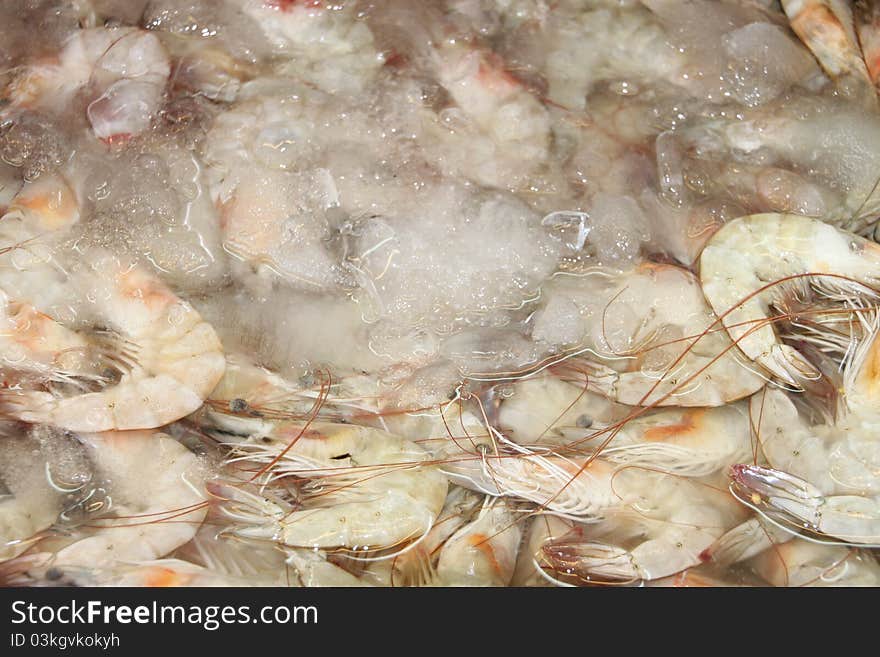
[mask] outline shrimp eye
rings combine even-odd
[[[46,579],[50,581],[57,581],[63,577],[63,572],[59,569],[54,567],[50,568],[46,572]]]
[[[593,420],[589,415],[583,414],[578,417],[576,421],[576,425],[580,428],[589,428],[593,425]]]
[[[240,413],[245,412],[248,408],[248,403],[244,399],[238,398],[234,398],[229,403],[229,408],[231,412],[236,413]]]

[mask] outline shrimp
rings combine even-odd
[[[513,394],[502,402],[499,412],[498,425],[505,435],[521,445],[551,445],[576,452],[589,453],[601,442],[601,457],[609,462],[657,468],[685,476],[704,476],[733,465],[751,454],[751,436],[747,407],[741,403],[712,408],[661,408],[633,416],[627,411],[611,411],[608,401],[558,380],[549,386],[551,379],[525,380],[515,385]]]
[[[504,500],[486,501],[475,520],[462,528],[448,539],[440,551],[436,569],[435,583],[440,583],[445,586],[505,586],[509,584],[514,571],[522,535],[514,509]]]
[[[46,582],[54,585],[73,586],[131,587],[166,588],[189,587],[233,587],[278,586],[284,585],[278,580],[263,581],[253,577],[236,577],[179,559],[165,558],[134,564],[116,563],[108,567],[95,566],[78,568],[59,568],[51,566],[41,574]]]
[[[698,279],[686,269],[671,265],[644,263],[621,275],[599,270],[587,275],[587,281],[599,285],[599,298],[608,300],[605,305],[595,304],[595,298],[586,301],[581,290],[573,293],[572,300],[586,304],[586,313],[589,317],[583,341],[570,349],[589,353],[581,358],[568,359],[556,369],[578,384],[586,378],[588,388],[624,404],[652,406],[717,406],[747,397],[764,385],[764,379],[750,368],[724,332],[716,327],[717,319],[703,297]],[[533,334],[539,337],[546,331],[539,316]]]
[[[710,169],[705,175],[713,180],[728,178],[728,186],[741,186],[733,191],[752,211],[761,210],[788,211],[816,217],[859,234],[873,233],[880,206],[880,187],[877,183],[878,149],[880,142],[880,114],[819,98],[813,98],[794,107],[784,103],[776,103],[746,111],[734,117],[709,120],[684,132],[704,158],[710,153],[723,174]],[[755,198],[762,204],[755,209]]]
[[[430,531],[411,549],[396,556],[392,561],[388,584],[395,586],[403,586],[424,585],[432,582],[432,576],[436,575],[435,569],[437,556],[441,551],[446,542],[464,526],[468,524],[480,506],[481,496],[461,487],[451,486],[440,515]]]
[[[868,586],[876,587],[880,582],[880,566],[872,554],[863,550],[854,550],[846,547],[822,545],[802,540],[793,540],[786,543],[767,550],[749,561],[749,566],[766,581],[773,586],[810,587],[843,586],[843,587]]]
[[[532,519],[525,534],[511,582],[511,586],[547,586],[559,583],[560,573],[553,573],[551,567],[543,558],[543,548],[548,543],[569,534],[572,530],[574,525],[572,521],[548,514],[540,514]],[[552,571],[545,574],[545,570]]]
[[[856,0],[854,4],[854,10],[856,29],[867,69],[868,74],[876,87],[880,81],[880,8],[873,0]]]
[[[298,77],[331,93],[357,94],[363,91],[383,65],[384,59],[375,46],[373,35],[359,11],[355,3],[335,3],[318,0],[303,2],[284,0],[236,0],[244,15],[253,19],[259,25],[272,52],[283,57],[283,64],[279,67],[287,74]]]
[[[551,121],[547,109],[519,80],[507,71],[500,56],[492,51],[462,42],[446,41],[431,52],[438,81],[449,94],[455,106],[445,108],[436,115],[426,114],[425,133],[427,140],[440,156],[438,160],[443,167],[486,185],[516,189],[524,185],[547,161],[550,154]]]
[[[783,9],[789,18],[791,28],[811,51],[829,76],[840,83],[844,91],[867,103],[870,108],[876,110],[878,106],[876,92],[864,58],[855,26],[851,3],[837,0],[782,0]]]
[[[499,407],[497,425],[504,435],[520,445],[559,445],[583,436],[594,427],[598,428],[610,425],[627,414],[627,409],[610,401],[606,397],[586,391],[581,387],[553,375],[544,375],[521,379],[507,389]]]
[[[307,425],[280,421],[267,433],[262,432],[237,441],[232,433],[209,432],[233,446],[229,464],[255,466],[272,481],[306,479],[293,506],[288,512],[278,503],[239,487],[227,486],[229,499],[223,513],[237,524],[233,532],[237,536],[267,539],[292,547],[326,548],[341,547],[357,550],[386,548],[425,535],[435,522],[443,506],[447,491],[447,479],[427,462],[429,454],[412,442],[380,430],[363,426],[321,423]],[[228,425],[227,430],[240,429],[235,425]]]
[[[103,511],[110,514],[95,521],[68,545],[45,554],[44,568],[52,568],[63,573],[68,569],[88,569],[123,562],[145,562],[161,558],[193,538],[207,512],[207,495],[204,484],[205,476],[198,458],[177,441],[164,434],[148,431],[133,432],[113,432],[78,435],[100,475],[106,480],[109,492]]]
[[[20,435],[10,427],[4,427],[4,434],[0,441],[4,457],[0,464],[0,482],[5,493],[0,498],[0,561],[11,559],[30,547],[40,534],[54,523],[64,508],[66,500],[74,495],[86,481],[66,481],[56,471],[55,475],[63,483],[54,483],[52,476],[52,454],[57,445],[40,440],[36,432]]]
[[[42,62],[27,68],[12,83],[7,91],[12,110],[39,109],[59,113],[68,112],[79,91],[86,88],[89,102],[85,112],[95,136],[108,143],[126,140],[145,131],[163,104],[165,87],[171,71],[168,55],[156,35],[140,29],[128,27],[112,28],[79,29],[64,45],[55,61]]]
[[[773,467],[750,465],[734,465],[731,470],[732,486],[741,498],[769,517],[786,525],[837,538],[849,543],[876,544],[880,541],[880,483],[876,475],[876,454],[871,427],[876,420],[867,425],[849,416],[835,424],[812,426],[800,417],[794,405],[783,392],[773,390],[761,401],[756,402],[754,411],[761,414],[758,430],[763,450]]]
[[[83,276],[75,276],[74,285],[86,296],[100,300],[95,317],[120,336],[121,354],[116,365],[122,374],[117,383],[97,392],[86,392],[67,397],[59,397],[49,392],[30,390],[6,389],[0,397],[3,408],[13,416],[29,422],[48,423],[74,431],[102,431],[155,428],[172,422],[196,410],[221,378],[225,364],[219,341],[213,330],[190,305],[177,297],[155,277],[138,267],[125,266],[117,259],[90,253]]]
[[[740,218],[727,224],[713,236],[701,255],[700,273],[704,295],[733,340],[745,355],[790,386],[799,387],[803,381],[819,378],[819,371],[798,349],[781,342],[778,331],[771,323],[771,308],[785,301],[785,288],[779,287],[787,281],[796,291],[811,291],[834,300],[877,295],[868,288],[879,280],[880,250],[876,244],[818,220],[787,214],[759,214]]]
[[[544,558],[554,571],[584,583],[647,581],[670,576],[701,563],[704,550],[726,531],[743,519],[743,510],[727,492],[707,483],[646,471],[633,476],[628,484],[634,487],[622,496],[623,507],[608,512],[603,522],[582,526],[573,534],[547,543],[543,550]]]
[[[760,516],[754,516],[724,534],[703,553],[705,558],[723,566],[745,561],[777,545],[784,543],[792,538],[791,532],[768,522]]]

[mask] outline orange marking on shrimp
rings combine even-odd
[[[867,394],[871,397],[875,397],[880,391],[880,340],[875,339],[871,346],[861,370],[858,375],[859,383],[864,387]]]
[[[15,199],[14,206],[32,211],[38,215],[41,225],[50,230],[54,230],[72,223],[72,219],[78,217],[77,204],[70,190],[59,189],[48,193],[31,196],[22,195]]]
[[[144,580],[145,587],[178,587],[182,586],[192,578],[188,575],[180,574],[171,569],[162,567],[157,567],[148,571]]]
[[[167,289],[158,279],[151,278],[139,269],[132,269],[121,274],[120,287],[123,296],[141,301],[152,311],[160,310],[169,304],[172,298]]]
[[[501,566],[496,557],[487,535],[478,533],[471,535],[468,539],[468,544],[483,553],[489,561],[491,567],[496,573],[501,574],[502,570]]]
[[[652,427],[646,430],[644,434],[646,440],[651,441],[664,441],[681,434],[686,434],[697,430],[699,425],[698,420],[705,411],[701,409],[686,413],[683,419],[677,423]]]

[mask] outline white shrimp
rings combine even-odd
[[[434,583],[446,586],[505,586],[509,584],[514,571],[522,535],[516,510],[503,500],[486,501],[475,520],[448,538],[439,553]]]
[[[577,384],[585,383],[588,389],[599,392],[616,401],[632,405],[719,406],[748,396],[764,385],[764,379],[752,370],[721,328],[701,292],[697,278],[687,270],[673,265],[643,263],[622,275],[599,269],[576,281],[580,287],[562,294],[582,309],[588,320],[579,325],[584,334],[579,343],[567,347],[573,351],[587,352],[583,356],[567,360],[556,369]],[[553,319],[552,313],[546,319],[538,315],[532,336],[546,339],[554,329],[544,325]],[[589,287],[599,288],[591,295],[584,294]]]
[[[57,61],[36,64],[26,69],[14,80],[8,92],[12,109],[38,109],[49,110],[60,114],[69,110],[77,94],[83,89],[87,90],[89,101],[86,114],[96,137],[109,143],[125,140],[146,130],[164,102],[165,86],[170,73],[170,61],[159,39],[149,32],[131,27],[109,28],[100,27],[80,30],[67,41],[59,53]]]
[[[735,158],[734,175],[730,180],[711,169],[707,173],[728,186],[742,185],[742,190],[731,189],[745,202],[745,208],[755,208],[755,198],[767,210],[788,211],[818,218],[859,234],[869,234],[874,230],[876,216],[880,210],[880,190],[876,173],[880,158],[880,114],[817,98],[794,105],[776,103],[744,112],[735,118],[710,120],[684,132],[696,136],[695,145],[704,158],[715,150],[716,169],[728,170],[727,162]]]
[[[549,564],[544,560],[543,549],[546,544],[569,534],[574,526],[574,522],[549,514],[538,514],[532,519],[524,536],[511,582],[511,586],[547,586],[559,584],[558,573],[553,573]]]
[[[4,456],[0,464],[0,482],[5,490],[0,499],[0,561],[11,559],[30,547],[40,532],[49,528],[62,510],[65,494],[60,486],[54,485],[47,474],[50,470],[46,456],[42,451],[40,443],[32,435],[16,435],[16,431],[0,438]],[[71,490],[77,489],[79,485],[72,485]],[[34,458],[35,453],[43,458]]]
[[[212,328],[204,322],[190,305],[177,297],[155,277],[138,267],[126,267],[116,259],[92,253],[83,276],[76,276],[73,287],[100,301],[95,311],[97,321],[102,322],[121,337],[118,367],[122,375],[118,382],[98,392],[88,392],[60,398],[49,392],[9,389],[3,391],[2,404],[7,413],[26,421],[48,423],[75,431],[99,431],[154,428],[170,423],[196,410],[221,378],[225,366],[220,344]]]
[[[466,176],[482,184],[511,189],[525,187],[533,176],[545,166],[550,154],[551,121],[547,110],[523,83],[506,70],[502,58],[494,52],[460,41],[447,40],[432,51],[431,55],[438,80],[448,92],[455,105],[442,110],[436,115],[426,112],[423,126],[425,147],[429,158],[437,161],[444,170]]]
[[[805,587],[819,587],[838,586],[843,587],[866,586],[877,587],[880,583],[880,566],[872,554],[863,550],[855,550],[840,546],[821,545],[803,540],[793,540],[767,550],[749,561],[748,565],[772,586]]]
[[[608,512],[605,519],[597,524],[585,525],[574,535],[549,542],[543,549],[544,559],[551,565],[551,572],[563,573],[579,582],[595,582],[652,580],[669,576],[702,563],[704,552],[719,536],[743,519],[743,510],[727,492],[708,483],[651,472],[640,472],[628,482],[632,489],[622,494],[623,507]]]
[[[431,583],[436,573],[435,568],[438,555],[447,541],[472,519],[480,506],[481,496],[459,486],[454,486],[450,488],[441,513],[428,534],[411,549],[396,556],[392,561],[387,584],[395,586],[422,586]]]
[[[306,425],[280,421],[267,433],[260,432],[238,441],[232,433],[212,433],[233,446],[230,463],[264,468],[267,482],[302,479],[307,480],[289,511],[269,499],[235,486],[226,486],[223,493],[230,499],[223,507],[224,514],[237,523],[233,533],[241,536],[274,540],[285,546],[319,548],[344,547],[354,550],[381,549],[424,536],[431,528],[443,506],[447,490],[447,479],[433,467],[425,463],[430,455],[414,443],[380,430],[362,426],[320,423]],[[242,431],[240,424],[230,423],[226,431]]]
[[[145,431],[141,432],[113,432],[79,435],[99,475],[103,477],[109,494],[103,512],[109,514],[90,522],[91,528],[81,528],[82,535],[67,545],[46,554],[43,566],[61,571],[108,566],[122,562],[145,562],[161,558],[193,538],[207,512],[207,493],[204,486],[205,474],[198,458],[177,441],[161,433]]]
[[[771,321],[771,309],[786,302],[786,293],[802,294],[813,292],[836,301],[845,301],[860,297],[874,298],[877,294],[869,288],[880,280],[880,247],[869,241],[815,219],[785,214],[759,214],[740,218],[728,223],[711,238],[700,258],[700,274],[704,294],[721,322],[744,354],[790,385],[798,387],[804,379],[818,378],[818,369],[794,347],[782,343]]]
[[[751,436],[747,407],[743,404],[733,404],[712,408],[663,408],[635,414],[615,407],[606,400],[569,384],[547,377],[540,379],[520,381],[515,385],[511,395],[502,402],[498,416],[498,425],[505,435],[521,445],[552,445],[576,452],[588,454],[602,446],[601,458],[614,463],[652,467],[686,476],[705,476],[743,460],[751,454]]]

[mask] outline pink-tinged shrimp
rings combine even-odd
[[[19,109],[36,109],[62,114],[69,111],[79,93],[84,90],[89,100],[86,115],[96,137],[110,143],[127,139],[142,132],[148,127],[164,101],[165,86],[170,74],[170,61],[160,41],[154,34],[132,27],[108,28],[103,27],[79,30],[69,39],[55,58],[29,66],[13,81],[7,91],[12,111]]]
[[[877,98],[872,80],[866,65],[855,29],[851,3],[841,0],[782,0],[783,7],[790,20],[791,27],[812,52],[828,75],[844,85],[844,89],[876,108]]]
[[[854,4],[854,10],[856,29],[868,73],[875,86],[880,85],[880,5],[874,0],[856,0]]]
[[[222,376],[225,364],[219,341],[214,331],[190,305],[175,295],[153,275],[138,267],[128,266],[105,254],[92,253],[83,272],[72,280],[73,288],[97,300],[96,319],[111,331],[110,350],[117,354],[116,368],[121,375],[116,383],[96,392],[77,391],[70,396],[48,391],[8,388],[0,396],[3,409],[12,416],[26,421],[51,424],[75,431],[101,431],[156,428],[183,417],[198,409]],[[41,335],[61,335],[72,344],[77,340],[61,327],[47,328],[43,317]],[[41,344],[32,344],[31,358],[38,358]]]

